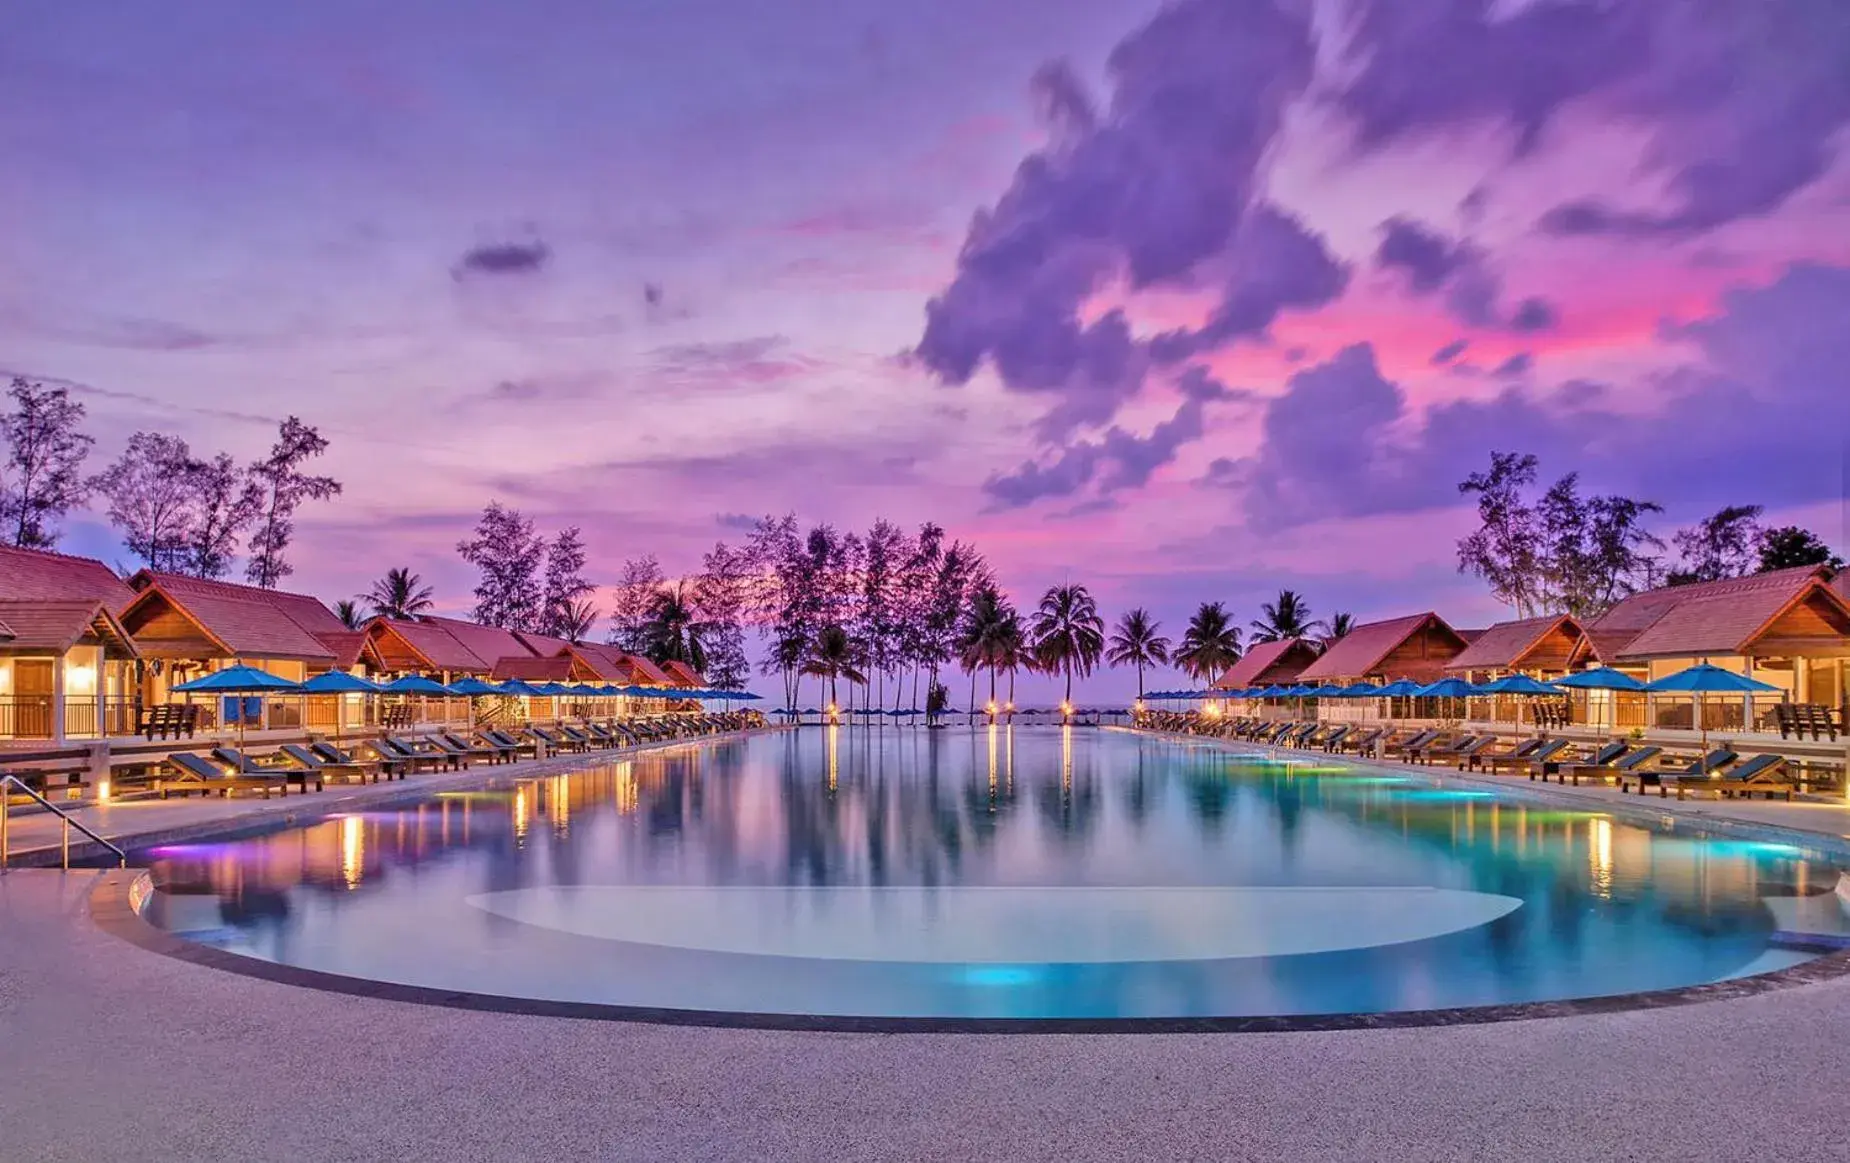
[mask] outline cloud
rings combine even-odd
[[[1506,378],[1518,378],[1528,373],[1533,365],[1533,356],[1527,352],[1519,352],[1510,356],[1492,369],[1490,374],[1495,377]]]
[[[459,280],[473,275],[492,276],[516,276],[537,273],[547,264],[551,256],[551,250],[544,241],[535,238],[527,241],[509,241],[476,245],[466,251],[452,270],[453,277]]]
[[[1451,363],[1463,354],[1469,348],[1469,340],[1460,338],[1441,347],[1431,356],[1429,361],[1432,366],[1443,366]]]
[[[915,351],[921,364],[946,384],[965,384],[986,361],[1010,391],[1055,396],[1040,432],[1055,441],[1082,424],[1103,423],[1144,386],[1151,356],[1118,311],[1085,323],[1083,307],[1095,293],[1120,283],[1132,292],[1157,286],[1194,287],[1204,264],[1228,256],[1256,194],[1258,168],[1278,133],[1286,109],[1310,84],[1315,53],[1307,17],[1275,5],[1184,0],[1166,7],[1114,49],[1107,62],[1113,85],[1109,103],[1097,110],[1068,70],[1056,64],[1038,73],[1033,91],[1053,130],[1051,144],[1024,160],[996,204],[978,213],[966,234],[952,282],[927,304],[925,329]],[[1228,280],[1253,300],[1231,303],[1238,319],[1269,315],[1260,297],[1264,271]],[[1258,247],[1277,220],[1248,237]]]
[[[1427,296],[1443,292],[1447,312],[1456,321],[1470,327],[1530,332],[1551,329],[1559,319],[1557,310],[1543,299],[1528,297],[1505,319],[1497,302],[1502,294],[1501,278],[1482,249],[1467,240],[1455,240],[1425,224],[1402,216],[1384,221],[1374,258],[1377,268],[1398,273],[1415,296]]]
[[[760,518],[747,513],[737,512],[727,512],[714,515],[715,525],[723,529],[738,532],[749,532],[755,529],[759,522]]]
[[[990,476],[982,487],[997,509],[1019,508],[1046,498],[1075,496],[1096,485],[1097,499],[1145,485],[1157,469],[1173,462],[1182,446],[1200,440],[1205,432],[1205,408],[1210,402],[1231,399],[1244,394],[1232,392],[1199,368],[1190,368],[1176,385],[1184,399],[1172,416],[1158,423],[1146,436],[1137,436],[1115,425],[1107,429],[1099,439],[1074,441],[1046,463],[1025,461],[1011,472]]]
[[[1239,490],[1247,522],[1262,531],[1327,520],[1438,507],[1456,502],[1455,482],[1491,449],[1534,452],[1550,475],[1581,469],[1592,486],[1689,506],[1729,503],[1796,504],[1840,495],[1845,431],[1850,429],[1850,393],[1842,392],[1838,371],[1850,361],[1850,332],[1838,325],[1850,312],[1850,268],[1799,263],[1768,285],[1731,290],[1717,315],[1666,331],[1666,337],[1690,343],[1701,360],[1619,390],[1575,380],[1551,389],[1515,383],[1488,399],[1463,399],[1416,411],[1401,387],[1382,376],[1371,346],[1361,343],[1292,376],[1284,393],[1266,403],[1260,449],[1248,459],[1223,458],[1211,464],[1202,483]],[[1492,374],[1525,374],[1524,353],[1508,360]],[[1777,456],[1745,456],[1745,449],[1777,449]]]
[[[823,361],[789,350],[789,340],[783,335],[769,335],[732,340],[694,342],[664,346],[649,352],[653,374],[683,387],[713,389],[775,383],[815,373],[829,366]]]

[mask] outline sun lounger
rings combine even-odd
[[[1621,758],[1630,749],[1630,745],[1622,741],[1614,741],[1603,745],[1589,755],[1577,756],[1563,756],[1531,762],[1528,768],[1529,777],[1532,781],[1538,778],[1545,782],[1550,775],[1555,776],[1563,783],[1567,782],[1572,768],[1602,769]],[[1574,777],[1577,786],[1578,780],[1577,773]]]
[[[300,744],[284,744],[278,750],[300,767],[315,771],[324,780],[340,778],[362,783],[367,782],[369,775],[376,782],[378,775],[378,765],[372,765],[369,769],[358,764],[342,764],[330,763]]]
[[[369,742],[369,746],[384,760],[395,762],[411,770],[426,769],[436,770],[446,768],[456,769],[460,766],[453,757],[442,753],[418,749],[399,739],[387,736]]]
[[[1532,739],[1517,744],[1512,748],[1500,751],[1492,751],[1487,748],[1468,753],[1464,757],[1465,761],[1460,765],[1461,769],[1476,768],[1481,764],[1488,764],[1496,760],[1525,760],[1541,746],[1542,740]]]
[[[561,735],[576,745],[579,750],[587,751],[603,745],[603,741],[578,728],[562,724],[558,729]]]
[[[1407,762],[1426,765],[1434,762],[1436,758],[1450,754],[1462,746],[1468,745],[1476,739],[1476,735],[1448,736],[1436,733],[1434,738],[1422,745],[1409,747],[1403,752],[1403,757]]]
[[[511,750],[514,755],[518,756],[522,754],[537,755],[538,746],[534,741],[518,739],[499,729],[487,729],[480,732],[482,739]]]
[[[159,798],[166,799],[171,793],[185,794],[196,791],[206,794],[217,793],[228,798],[232,791],[245,790],[259,791],[266,800],[272,790],[287,796],[288,778],[284,773],[256,774],[237,772],[222,764],[192,752],[181,752],[168,755],[165,761],[176,773],[176,777],[156,779],[154,789]]]
[[[454,746],[468,749],[487,758],[490,763],[512,763],[518,759],[518,748],[511,745],[499,743],[479,732],[473,740],[454,732],[442,732],[443,737]]]
[[[1686,792],[1713,791],[1720,797],[1731,797],[1740,793],[1750,797],[1756,792],[1765,792],[1768,798],[1780,793],[1790,802],[1796,787],[1784,774],[1789,762],[1785,756],[1774,754],[1759,754],[1723,771],[1705,776],[1682,776],[1675,781],[1678,799],[1684,799]]]
[[[381,758],[371,760],[362,759],[329,742],[322,741],[310,744],[309,751],[326,764],[337,767],[355,767],[378,772],[378,777],[403,779],[406,772],[406,765]]]
[[[1466,770],[1476,756],[1488,752],[1498,741],[1495,736],[1486,735],[1474,738],[1445,754],[1446,758],[1455,764],[1458,770]]]
[[[1398,741],[1390,741],[1383,750],[1385,755],[1404,757],[1434,742],[1442,734],[1438,730],[1424,729]]]
[[[1478,769],[1487,772],[1527,770],[1536,765],[1546,765],[1551,758],[1567,748],[1569,741],[1562,739],[1532,741],[1536,745],[1526,750],[1520,748],[1515,751],[1503,754],[1481,755],[1475,758]]]
[[[1604,765],[1573,765],[1561,768],[1560,777],[1562,782],[1572,781],[1577,786],[1582,777],[1597,779],[1603,782],[1616,779],[1622,782],[1634,771],[1641,770],[1658,759],[1662,754],[1662,747],[1649,746],[1627,752],[1615,761]]]
[[[316,791],[323,790],[324,784],[320,770],[293,762],[280,763],[260,760],[233,748],[221,746],[213,749],[211,753],[213,759],[241,775],[281,775],[289,782],[296,783],[304,795],[309,789],[308,783],[312,782]]]
[[[1385,728],[1372,728],[1358,732],[1353,732],[1340,741],[1333,750],[1340,753],[1363,753],[1373,748],[1386,732]]]
[[[1669,787],[1682,778],[1717,773],[1733,765],[1740,756],[1730,748],[1715,748],[1699,759],[1690,761],[1684,766],[1673,765],[1653,768],[1642,764],[1620,772],[1620,791],[1627,791],[1634,783],[1639,795],[1643,794],[1646,785],[1658,786],[1661,796],[1666,796]]]
[[[1317,744],[1327,753],[1335,751],[1347,737],[1353,734],[1355,729],[1353,725],[1342,725],[1335,728],[1320,739]]]

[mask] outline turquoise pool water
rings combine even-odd
[[[1843,927],[1833,863],[1786,846],[1671,832],[1412,773],[1243,757],[1209,744],[1096,729],[810,729],[664,751],[540,780],[513,781],[249,838],[147,850],[158,886],[149,919],[185,937],[272,962],[384,981],[513,997],[708,1011],[900,1018],[1168,1018],[1373,1013],[1599,996],[1683,986],[1786,967],[1812,956],[1771,942],[1775,929]]]

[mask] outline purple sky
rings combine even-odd
[[[127,6],[73,0],[9,13],[0,66],[0,370],[75,384],[90,409],[102,463],[139,427],[175,430],[201,449],[256,455],[290,411],[322,427],[347,497],[304,513],[297,584],[333,599],[407,563],[461,608],[469,582],[452,546],[491,496],[552,525],[582,523],[601,572],[642,550],[684,569],[740,515],[788,510],[849,525],[933,518],[986,547],[1019,596],[1066,578],[1092,583],[1108,611],[1148,603],[1175,632],[1196,601],[1223,598],[1245,618],[1282,585],[1366,619],[1433,606],[1462,625],[1493,621],[1498,608],[1453,566],[1453,540],[1470,526],[1453,486],[1496,446],[1664,503],[1677,523],[1727,502],[1756,502],[1841,544],[1850,347],[1850,9],[1839,0],[1183,0],[1017,0],[1013,3],[688,0],[250,4],[234,0]],[[64,547],[120,559],[107,528],[76,520]]]

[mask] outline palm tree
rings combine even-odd
[[[1275,602],[1261,604],[1262,618],[1252,622],[1253,643],[1263,643],[1310,636],[1321,624],[1310,620],[1310,610],[1300,594],[1291,589],[1281,589]]]
[[[648,620],[643,628],[644,654],[657,664],[675,661],[687,664],[697,672],[705,672],[707,659],[701,637],[702,629],[695,619],[683,582],[671,587],[665,587],[658,591],[651,603]]]
[[[836,685],[838,678],[846,678],[852,683],[866,683],[866,676],[857,667],[859,652],[847,632],[840,626],[831,625],[823,628],[816,637],[808,657],[800,666],[800,673],[818,677],[824,681],[830,706],[837,704]]]
[[[959,660],[972,676],[971,710],[974,711],[976,671],[986,667],[990,673],[989,700],[994,703],[997,671],[1003,666],[1004,643],[1012,628],[1015,636],[1019,638],[1019,623],[1016,614],[993,586],[983,585],[973,593],[965,613],[959,644]]]
[[[1015,673],[1021,669],[1034,669],[1034,657],[1027,644],[1027,639],[1019,614],[1012,608],[1007,608],[1003,623],[996,632],[992,665],[1005,670],[1009,676],[1007,704],[1012,710],[1014,703]]]
[[[1084,676],[1089,675],[1100,659],[1104,648],[1104,624],[1086,587],[1077,584],[1051,588],[1045,593],[1033,618],[1030,631],[1037,663],[1050,673],[1059,672],[1065,676],[1064,702],[1070,703],[1074,672]]]
[[[1222,602],[1202,603],[1193,616],[1173,660],[1194,679],[1205,680],[1210,687],[1226,669],[1234,664],[1241,656],[1240,631],[1232,622]]]
[[[360,607],[358,600],[354,599],[342,599],[335,603],[334,612],[337,617],[348,630],[360,630],[365,621],[365,616]]]
[[[424,585],[420,576],[403,567],[389,569],[383,578],[375,581],[365,598],[372,604],[375,615],[393,620],[408,621],[431,609],[434,605],[432,588]]]
[[[1160,626],[1144,608],[1135,608],[1123,614],[1114,631],[1105,658],[1112,666],[1136,666],[1139,702],[1143,698],[1145,669],[1169,662],[1170,640],[1158,633]]]
[[[560,612],[558,627],[561,631],[561,636],[574,645],[588,641],[601,617],[596,606],[589,599],[564,604]]]
[[[1353,616],[1345,612],[1337,612],[1325,623],[1318,623],[1323,630],[1319,638],[1319,644],[1322,649],[1326,650],[1338,640],[1351,632],[1354,627]]]

